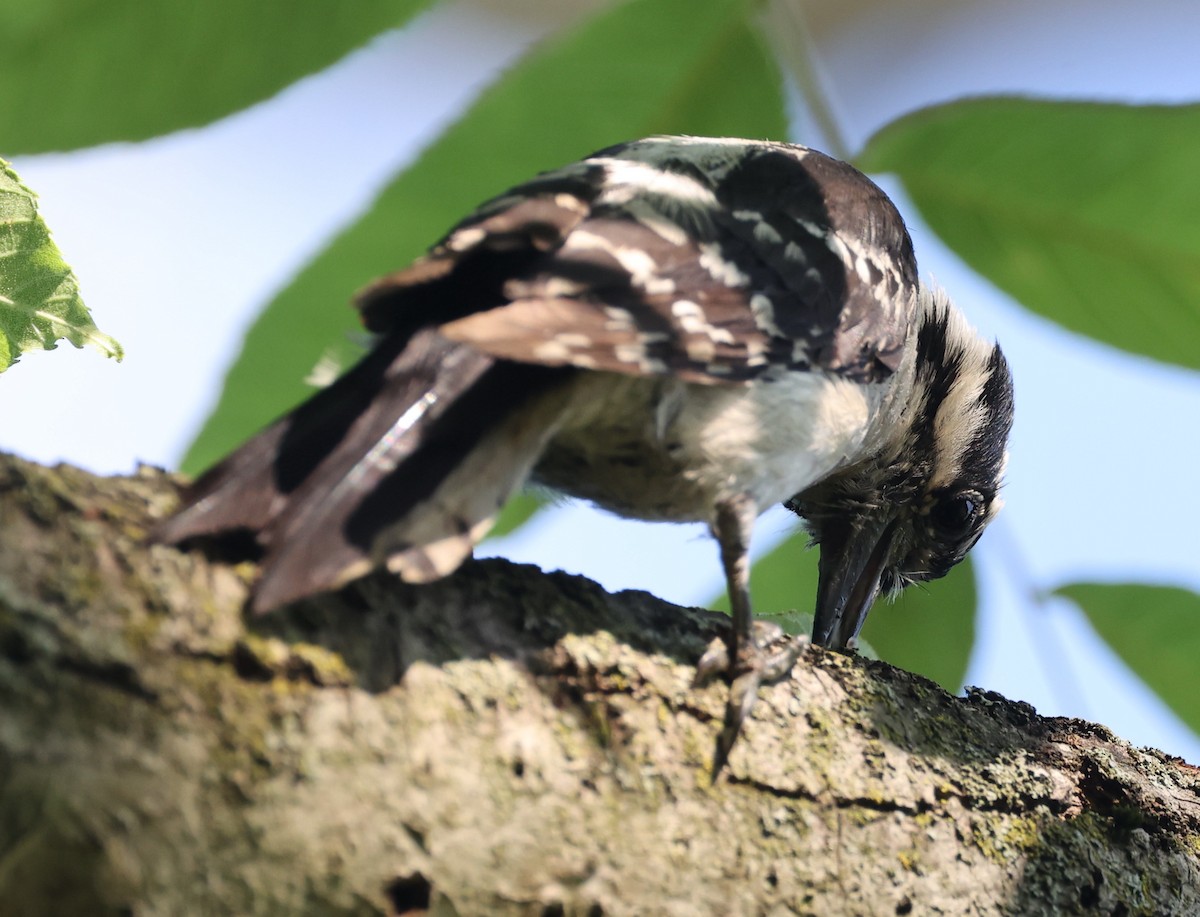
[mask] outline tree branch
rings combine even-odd
[[[442,583],[414,589],[382,576],[258,620],[242,616],[250,566],[231,567],[142,541],[149,526],[175,503],[174,482],[158,471],[110,480],[0,457],[0,911],[4,915],[333,914],[947,914],[1200,913],[1200,801],[1196,769],[1155,751],[1137,750],[1091,723],[1038,717],[1030,707],[979,691],[960,699],[888,665],[812,649],[796,668],[794,681],[767,689],[717,786],[708,772],[726,687],[691,688],[693,664],[725,619],[633,592],[610,596],[589,580],[496,561],[473,563]]]

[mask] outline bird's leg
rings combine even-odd
[[[732,610],[732,626],[729,640],[716,639],[698,663],[696,681],[701,684],[719,673],[725,673],[731,683],[722,729],[718,736],[712,771],[713,780],[719,775],[740,732],[756,701],[759,685],[779,681],[788,675],[808,641],[789,637],[773,622],[754,622],[751,607],[749,577],[749,540],[757,514],[756,502],[747,495],[741,495],[718,505],[712,529],[719,546]]]
[[[713,526],[713,533],[718,542],[730,600],[733,621],[731,649],[735,660],[750,642],[752,615],[749,576],[749,542],[753,526],[757,516],[757,506],[751,497],[743,495],[718,505]]]

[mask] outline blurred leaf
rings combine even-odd
[[[1137,675],[1185,722],[1195,731],[1200,732],[1200,696],[1196,688],[1197,661],[1200,657],[1200,595],[1181,588],[1132,584],[1085,584],[1068,585],[1055,590],[1055,594],[1068,598],[1082,610],[1098,633]]]
[[[271,96],[304,75],[325,68],[384,29],[398,26],[428,4],[430,0],[356,0],[352,3],[276,0],[149,3],[133,0],[0,0],[0,139],[7,154],[73,149],[118,140],[137,140],[209,122]]]
[[[943,579],[907,587],[893,603],[880,600],[872,611],[863,630],[863,635],[875,648],[881,658],[897,666],[932,679],[952,693],[959,691],[963,685],[975,637],[977,598],[973,568],[969,557],[953,569]]]
[[[379,197],[369,212],[343,233],[271,303],[247,336],[243,351],[228,374],[220,401],[182,462],[189,473],[205,467],[311,391],[302,381],[326,348],[358,324],[347,302],[353,292],[371,279],[407,263],[478,203],[541,170],[554,167],[616,142],[655,132],[685,132],[751,136],[782,136],[786,128],[779,76],[745,23],[742,0],[634,0],[601,15],[567,37],[544,46],[511,70]],[[703,94],[723,86],[722,106],[710,106]]]
[[[105,355],[120,360],[124,354],[118,342],[97,329],[80,297],[76,277],[63,259],[38,211],[36,195],[24,185],[6,162],[0,159],[0,373],[6,369],[26,351],[55,348],[57,341],[65,339],[77,347],[89,345]]]
[[[897,173],[927,223],[970,265],[1033,310],[1069,328],[1121,348],[1198,369],[1200,366],[1200,168],[1200,106],[1138,106],[986,97],[938,106],[898,119],[872,137],[857,164],[868,171]]]
[[[956,693],[962,685],[974,640],[975,586],[969,559],[957,567],[944,579],[906,589],[894,604],[880,599],[871,612],[862,633],[863,655],[879,657],[894,665],[925,676]],[[799,532],[756,561],[751,569],[751,593],[756,615],[778,621],[787,633],[811,633],[818,579],[818,549],[807,550],[808,535]],[[728,597],[723,595],[708,607],[729,612]],[[781,614],[783,609],[798,609]]]
[[[487,535],[489,539],[503,536],[519,528],[537,513],[546,506],[548,502],[545,498],[529,492],[522,492],[513,497],[505,504],[492,528]]]

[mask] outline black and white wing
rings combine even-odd
[[[447,337],[503,359],[625,373],[670,375],[702,384],[749,380],[772,370],[825,369],[858,381],[878,381],[894,369],[911,320],[918,282],[911,241],[899,213],[879,188],[851,166],[804,147],[769,142],[663,137],[617,145],[569,166],[542,175],[481,206],[411,268],[382,279],[363,293],[360,302],[367,327],[384,334],[434,320]]]

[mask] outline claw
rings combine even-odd
[[[695,676],[693,680],[693,687],[702,687],[708,684],[716,677],[731,672],[729,647],[727,639],[723,637],[718,637],[713,639],[697,663]]]
[[[750,714],[757,700],[757,693],[762,680],[762,673],[758,670],[752,669],[736,677],[731,683],[721,730],[717,737],[712,769],[711,782],[715,783],[728,761],[729,755],[741,731],[743,724]]]
[[[719,674],[727,675],[731,681],[722,727],[717,737],[711,778],[714,783],[728,762],[730,753],[757,700],[759,686],[776,683],[788,677],[796,662],[811,642],[806,636],[787,636],[777,624],[767,621],[754,621],[751,632],[752,640],[741,647],[740,657],[736,665],[730,665],[729,642],[721,638],[714,640],[697,664],[696,685],[706,684]]]
[[[719,673],[724,673],[731,683],[722,729],[718,735],[711,778],[714,783],[728,760],[729,754],[756,701],[759,686],[781,680],[787,676],[809,641],[805,638],[787,637],[776,623],[753,620],[750,601],[748,552],[750,534],[757,514],[755,500],[748,494],[739,494],[718,505],[712,525],[720,550],[730,601],[732,621],[728,640],[714,641],[698,662],[695,683],[703,684]]]

